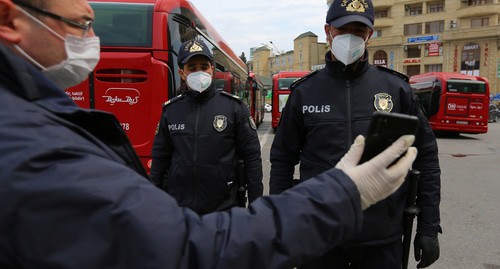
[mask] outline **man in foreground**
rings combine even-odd
[[[91,27],[94,15],[86,0],[56,0],[24,1],[0,0],[0,205],[0,268],[290,268],[320,255],[354,235],[361,228],[362,220],[361,210],[386,197],[400,186],[416,155],[416,148],[409,148],[415,137],[403,137],[383,153],[370,161],[357,166],[365,141],[360,136],[336,167],[280,195],[259,198],[247,209],[237,208],[200,217],[191,210],[179,207],[174,199],[149,182],[139,161],[115,117],[111,114],[78,108],[60,87],[72,86],[82,81],[86,70],[94,68],[99,56],[98,41]],[[407,155],[390,168],[385,168],[405,150]]]

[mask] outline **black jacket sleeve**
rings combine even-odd
[[[297,109],[301,107],[300,102],[299,92],[294,90],[290,95],[282,112],[280,121],[273,142],[270,155],[271,168],[270,175],[270,194],[277,194],[282,192],[292,186],[293,178],[295,167],[299,162],[301,149],[303,144],[304,127],[301,113]]]
[[[173,152],[173,146],[168,129],[168,124],[166,119],[165,109],[158,124],[152,149],[152,163],[150,173],[150,179],[155,186],[162,188],[166,188],[165,184],[168,171],[171,165],[171,160]]]
[[[430,126],[428,121],[417,102],[415,95],[411,92],[411,106],[412,111],[410,113],[419,117],[420,122],[415,144],[418,150],[418,154],[412,168],[421,172],[419,182],[417,196],[417,205],[420,209],[417,220],[417,232],[429,236],[436,236],[438,232],[441,232],[440,221],[440,213],[439,209],[441,188],[440,174],[441,174],[438,156],[438,147],[436,138]]]
[[[278,196],[261,197],[252,203],[249,209],[234,208],[229,211],[212,213],[200,217],[190,210],[178,207],[175,200],[130,169],[121,164],[93,155],[83,154],[63,149],[38,154],[32,159],[17,166],[16,170],[2,173],[0,177],[3,186],[0,190],[0,219],[7,220],[0,223],[0,264],[23,268],[187,268],[290,268],[319,256],[350,237],[361,228],[362,220],[359,194],[353,182],[341,170],[330,170]]]
[[[250,114],[246,106],[241,102],[239,106],[239,111],[237,111],[238,124],[236,136],[236,152],[240,159],[244,160],[245,166],[245,178],[248,190],[248,198],[250,203],[263,194],[263,188],[262,179],[263,177],[260,144],[256,130],[254,129],[255,123],[251,122]]]

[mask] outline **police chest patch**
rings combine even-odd
[[[227,117],[223,115],[217,115],[214,117],[213,126],[218,132],[220,132],[224,131],[227,126]]]
[[[257,129],[257,127],[252,117],[251,116],[248,118],[250,126],[253,130],[255,130]]]
[[[386,93],[379,93],[374,96],[374,107],[375,107],[377,111],[386,112],[391,112],[393,107],[392,96]]]

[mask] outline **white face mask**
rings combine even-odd
[[[202,92],[208,88],[211,84],[212,82],[212,78],[211,74],[208,73],[203,71],[198,71],[196,72],[190,73],[187,77],[187,81],[186,81],[189,88],[195,91]]]
[[[20,7],[19,9],[34,21],[42,26],[61,40],[64,41],[67,58],[60,63],[49,67],[44,67],[18,46],[15,44],[15,48],[25,57],[40,69],[41,69],[45,76],[55,84],[64,89],[78,84],[85,80],[94,69],[98,62],[100,57],[100,41],[97,36],[85,38],[71,35],[68,35],[64,38],[42,22]]]
[[[347,65],[351,64],[356,61],[364,54],[365,48],[365,40],[358,36],[350,34],[344,34],[342,35],[338,35],[333,38],[331,46],[331,51],[334,55],[336,59]],[[331,32],[330,35],[331,38]]]

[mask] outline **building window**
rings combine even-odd
[[[480,5],[484,5],[486,4],[486,0],[468,0],[468,6]]]
[[[289,55],[288,60],[289,65],[292,65],[293,63],[293,58],[294,57],[290,56]]]
[[[405,5],[405,15],[408,16],[412,16],[421,15],[422,13],[422,4],[417,4],[419,5]]]
[[[425,65],[425,72],[442,72],[442,64],[433,64],[431,65]]]
[[[444,2],[439,2],[437,3],[430,3],[428,6],[428,12],[431,13],[444,12]]]
[[[489,26],[489,18],[487,17],[485,18],[475,18],[471,19],[471,26],[472,28],[485,26]]]
[[[373,64],[377,66],[380,66],[387,67],[387,59],[388,59],[386,51],[380,50],[376,52],[375,51],[374,57]]]
[[[425,25],[425,31],[427,34],[436,33],[442,33],[444,30],[444,20],[442,21],[426,22]]]
[[[382,30],[374,30],[372,35],[371,38],[383,37],[382,36]]]
[[[410,77],[414,75],[416,75],[420,74],[420,65],[408,65],[410,66],[406,66],[406,75]]]
[[[406,48],[407,58],[417,58],[421,57],[421,50],[420,45],[407,45]]]
[[[404,35],[407,36],[414,35],[418,35],[422,34],[422,25],[421,23],[418,23],[414,24],[408,24],[404,25]]]
[[[303,55],[301,50],[299,53],[299,59],[302,60],[303,59]]]
[[[388,17],[388,13],[387,10],[377,10],[379,11],[375,11],[374,14],[375,18],[384,18]]]

